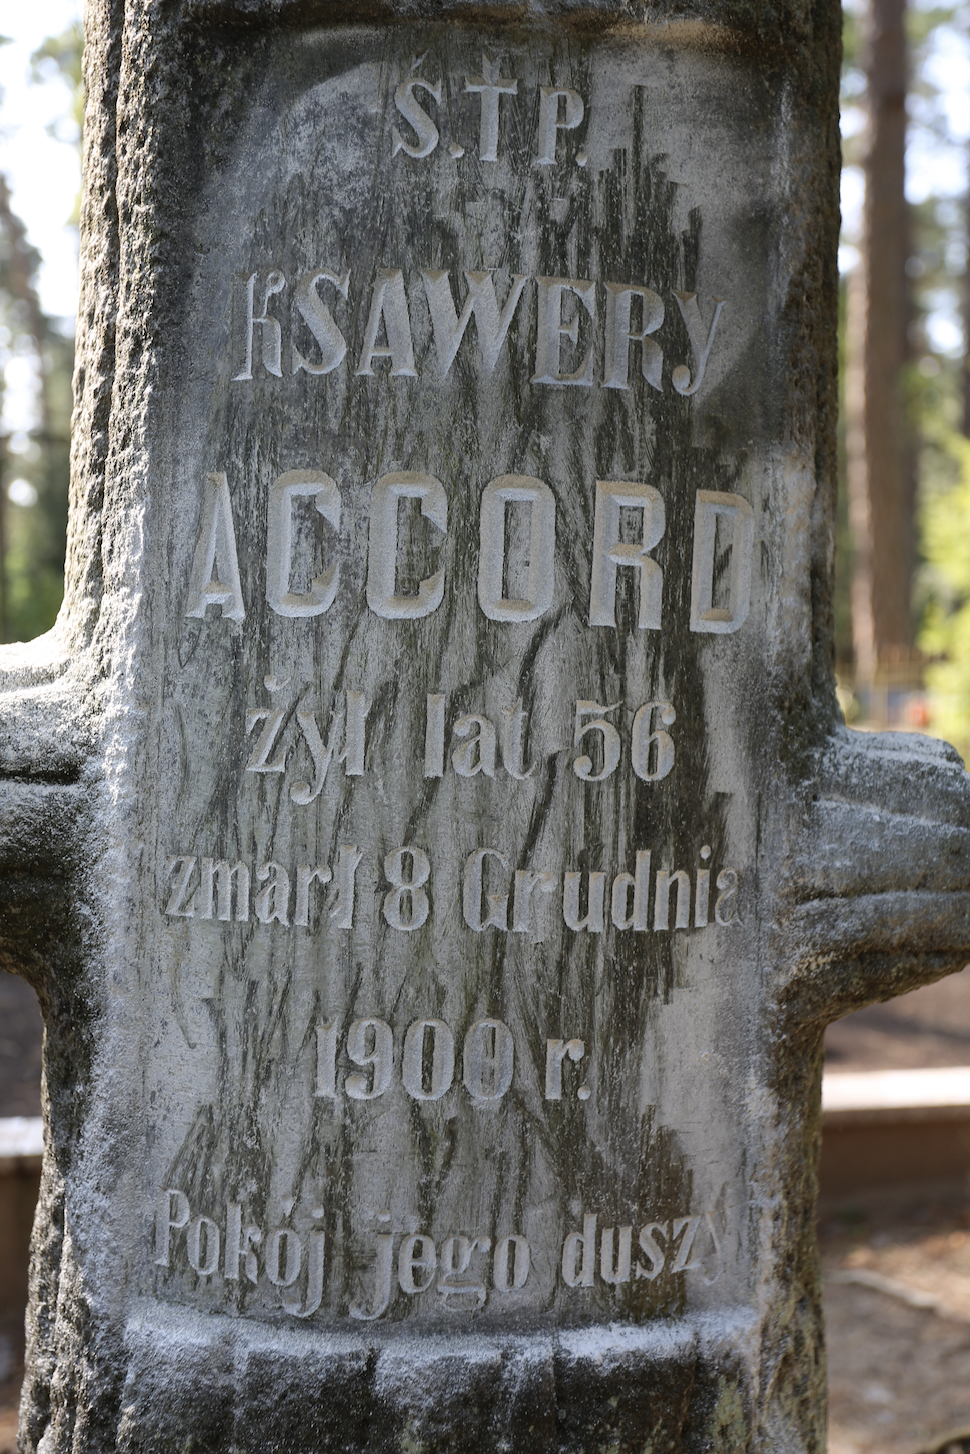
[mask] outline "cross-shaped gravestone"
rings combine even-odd
[[[840,727],[832,677],[831,578],[835,473],[838,7],[570,5],[329,6],[318,0],[94,0],[87,25],[86,222],[67,603],[54,635],[4,657],[4,959],[36,983],[45,1012],[47,1149],[33,1260],[23,1447],[45,1453],[128,1451],[808,1451],[822,1448],[824,1368],[814,1226],[822,1028],[830,1018],[961,966],[970,951],[969,780],[951,749],[912,737],[858,737]]]

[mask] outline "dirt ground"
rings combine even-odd
[[[830,1026],[826,1034],[826,1068],[835,1071],[857,1071],[970,1065],[970,965],[961,972],[883,1004],[870,1006]]]
[[[17,1429],[20,1386],[23,1378],[23,1329],[21,1324],[0,1324],[0,1454],[17,1454]]]
[[[916,1188],[910,1204],[867,1214],[849,1207],[822,1220],[819,1231],[824,1273],[830,1397],[829,1454],[970,1454],[970,1186],[964,1200],[943,1205],[922,1201]],[[826,1038],[826,1067],[846,1071],[970,1064],[970,966],[960,974],[889,1003],[868,1008],[829,1028]],[[15,977],[0,973],[0,1116],[40,1115],[41,1022],[32,990]],[[22,1373],[22,1330],[0,1325],[0,1454],[16,1454],[17,1401]]]
[[[914,1200],[908,1208],[882,1217],[848,1213],[821,1223],[819,1231],[824,1273],[829,1377],[829,1454],[970,1454],[970,1195],[962,1205],[933,1205]]]
[[[970,1454],[970,1186],[963,1201],[942,1205],[924,1201],[916,1188],[909,1203],[866,1214],[850,1207],[820,1223],[819,1237],[824,1269],[829,1378],[829,1454]],[[831,1026],[826,1035],[826,1068],[837,1072],[970,1065],[970,966],[961,973],[884,1004],[872,1006]]]

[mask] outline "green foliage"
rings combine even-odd
[[[82,79],[83,28],[80,22],[75,22],[57,37],[48,37],[31,57],[34,80],[42,83],[47,77],[46,61],[52,63],[53,69],[68,82],[72,93],[71,113],[80,132],[83,114]]]
[[[57,37],[48,37],[31,57],[32,78],[35,83],[43,84],[53,76],[59,76],[67,83],[70,99],[68,113],[46,129],[57,139],[80,147],[83,122],[84,100],[82,73],[83,43],[83,29],[80,22],[75,22]],[[69,221],[78,226],[80,211],[80,192],[78,192]]]
[[[907,360],[899,382],[899,395],[913,458],[917,518],[923,522],[915,553],[914,612],[918,645],[938,658],[930,668],[934,718],[931,730],[958,742],[965,753],[970,745],[970,702],[960,708],[960,651],[970,660],[970,644],[961,647],[960,636],[970,624],[961,609],[949,564],[941,555],[936,520],[946,516],[951,534],[958,529],[961,510],[970,506],[963,480],[967,476],[966,447],[957,436],[963,428],[962,353],[958,333],[967,261],[967,209],[965,196],[941,190],[927,193],[920,185],[920,168],[929,159],[949,152],[957,177],[965,164],[965,140],[952,131],[953,98],[940,88],[940,56],[962,44],[966,9],[929,0],[911,0],[906,12],[909,66],[907,169],[913,192],[922,199],[909,204],[906,271],[908,282]],[[865,141],[865,24],[861,0],[848,0],[844,12],[842,97],[845,131],[844,160],[849,167],[862,161]],[[835,616],[838,658],[845,666],[851,661],[851,621],[849,609],[852,543],[845,505],[844,433],[840,431],[842,495],[838,519]],[[840,366],[844,365],[844,312],[840,317]]]
[[[69,446],[73,341],[65,338],[42,312],[35,287],[40,255],[28,242],[23,224],[12,209],[5,179],[0,175],[0,403],[9,364],[32,360],[38,387],[37,424],[26,434],[0,435],[0,471],[3,545],[0,638],[7,640],[29,639],[52,626],[62,591],[69,471]]]
[[[12,208],[5,178],[0,174],[0,401],[2,405],[5,368],[13,361],[32,359],[37,381],[37,419],[26,435],[0,436],[0,640],[29,640],[52,626],[62,597],[68,494],[74,340],[65,336],[41,309],[37,292],[37,273],[41,259]],[[31,58],[34,82],[42,83],[57,77],[68,84],[66,113],[48,129],[58,139],[76,147],[80,141],[83,100],[81,80],[82,32],[80,24],[46,40]],[[78,202],[71,220],[77,222]]]
[[[970,441],[954,433],[945,443],[956,477],[949,487],[939,488],[924,498],[922,514],[923,585],[926,601],[918,645],[933,659],[926,672],[932,732],[954,744],[965,758],[970,757]]]
[[[25,455],[18,462],[17,476],[32,486],[37,498],[33,504],[23,506],[8,499],[6,503],[5,613],[4,632],[5,640],[29,640],[51,628],[62,600],[68,494],[74,341],[50,329],[43,343],[45,416],[42,427],[34,432]]]

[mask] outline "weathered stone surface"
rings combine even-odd
[[[827,1019],[960,966],[970,950],[969,779],[950,750],[912,738],[864,740],[838,726],[830,657],[839,18],[834,7],[361,8],[197,2],[92,6],[88,29],[87,203],[70,570],[64,615],[51,639],[7,656],[0,851],[4,964],[30,976],[46,1012],[48,1142],[34,1253],[23,1441],[29,1450],[170,1450],[819,1450],[824,1376],[813,1227],[821,1034]]]

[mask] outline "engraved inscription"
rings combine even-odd
[[[478,605],[486,618],[509,625],[536,620],[551,611],[555,583],[556,497],[546,482],[526,475],[503,475],[488,482],[481,495],[479,517]],[[665,536],[666,520],[664,498],[655,486],[639,482],[595,481],[596,503],[589,588],[589,625],[616,628],[615,607],[619,569],[634,570],[639,597],[637,627],[651,632],[663,629],[663,572],[651,553]],[[698,490],[695,498],[690,626],[693,632],[727,634],[740,630],[749,612],[755,516],[746,499],[734,493]],[[447,590],[444,566],[419,583],[415,593],[398,594],[399,500],[415,499],[421,514],[443,537],[448,530],[448,494],[441,480],[421,471],[400,471],[380,476],[371,493],[367,555],[367,605],[378,618],[413,621],[433,614],[440,606]],[[341,556],[303,592],[292,591],[293,561],[292,511],[297,498],[312,497],[315,511],[334,528],[341,521],[341,491],[328,474],[288,470],[271,484],[266,550],[267,603],[277,614],[290,617],[322,617],[338,599]],[[222,615],[239,623],[245,616],[237,562],[237,542],[226,475],[210,475],[200,516],[186,615],[205,618],[207,606],[219,606]],[[528,507],[530,547],[526,597],[509,600],[503,590],[507,545],[504,512],[513,501]],[[620,510],[635,510],[642,519],[642,536],[637,544],[620,540]],[[726,604],[715,605],[715,593],[723,597],[722,565],[725,555],[731,559]]]
[[[731,413],[760,364],[747,346],[766,292],[758,261],[735,249],[739,215],[731,194],[697,190],[691,169],[710,165],[691,116],[668,122],[662,95],[677,57],[597,71],[577,38],[557,49],[523,36],[499,55],[479,31],[456,21],[414,54],[328,33],[333,60],[266,104],[252,178],[239,176],[240,226],[198,250],[197,296],[210,308],[209,416],[188,421],[169,551],[173,613],[159,719],[162,792],[151,914],[172,969],[158,991],[165,1052],[192,1059],[191,1096],[159,1075],[151,1234],[142,1244],[153,1294],[211,1313],[333,1322],[358,1339],[368,1323],[555,1320],[574,1325],[680,1315],[736,1298],[747,1250],[733,1220],[744,1195],[738,1085],[754,1083],[736,1008],[754,983],[756,795],[736,763],[759,706],[756,671],[767,619],[765,582],[783,566],[758,439],[736,454]]]
[[[458,875],[453,868],[446,877],[466,927],[478,935],[490,929],[531,936],[540,943],[550,926],[542,909],[547,903],[573,933],[603,934],[606,930],[653,932],[739,925],[739,873],[731,867],[716,872],[713,911],[709,844],[699,852],[702,865],[693,870],[660,868],[651,873],[653,850],[636,850],[635,871],[567,870],[515,867],[510,854],[496,847],[480,846],[469,855]],[[248,922],[252,913],[259,924],[320,930],[325,923],[349,931],[361,922],[355,877],[365,854],[355,844],[341,844],[336,864],[299,864],[293,870],[274,860],[254,864],[202,855],[177,855],[164,858],[161,900],[166,915],[178,918]],[[384,885],[377,904],[365,905],[361,911],[372,922],[378,911],[386,927],[407,934],[422,927],[432,916],[433,861],[428,849],[408,844],[382,857]]]
[[[631,389],[631,351],[639,351],[640,378],[653,389],[664,393],[665,356],[657,337],[668,315],[662,296],[642,282],[531,275],[510,270],[501,304],[494,277],[498,269],[459,269],[461,281],[448,270],[420,266],[407,280],[401,267],[380,268],[364,283],[352,268],[341,273],[326,263],[288,278],[280,267],[240,280],[238,370],[231,376],[234,383],[291,378],[304,373],[324,377],[346,364],[356,378],[447,379],[474,317],[483,380],[493,375],[514,319],[536,331],[532,366],[519,385],[601,387],[627,391]],[[705,303],[706,323],[698,294],[672,291],[690,348],[690,364],[673,363],[669,383],[676,395],[691,397],[701,389],[727,299],[716,297]],[[435,349],[421,356],[415,353],[414,308],[426,309]],[[364,338],[355,363],[348,361],[347,335]],[[303,333],[313,336],[316,358],[304,353]]]
[[[299,1218],[305,1230],[297,1231],[292,1198],[281,1203],[284,1224],[271,1230],[251,1221],[242,1201],[228,1201],[218,1216],[195,1214],[186,1192],[169,1186],[158,1194],[153,1217],[153,1262],[163,1275],[187,1265],[205,1285],[269,1286],[280,1310],[304,1320],[321,1311],[365,1322],[385,1317],[400,1293],[409,1298],[432,1292],[440,1307],[456,1313],[482,1310],[493,1296],[520,1292],[537,1279],[535,1255],[526,1237],[514,1231],[431,1234],[392,1228],[390,1212],[379,1213],[372,1247],[363,1256],[371,1263],[357,1297],[341,1305],[328,1289],[327,1235],[320,1225],[327,1213],[321,1205]],[[724,1239],[717,1215],[709,1211],[615,1226],[600,1225],[599,1213],[582,1214],[581,1229],[568,1232],[563,1239],[556,1274],[561,1286],[581,1296],[583,1291],[605,1286],[698,1274],[708,1286],[718,1282],[724,1267]]]

